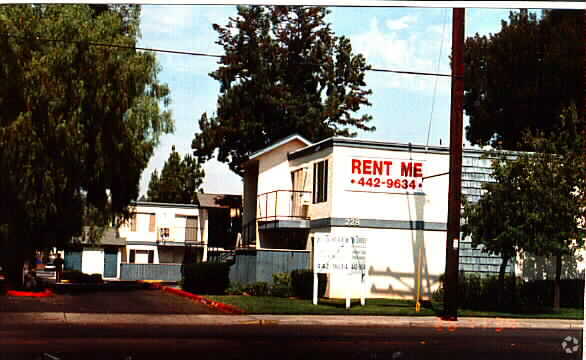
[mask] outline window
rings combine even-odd
[[[155,214],[150,214],[149,217],[149,232],[155,232],[156,230],[156,225]]]
[[[314,163],[313,168],[313,203],[327,202],[328,169],[328,160],[318,162]]]
[[[185,238],[186,243],[187,242],[193,242],[197,241],[198,223],[198,218],[196,217],[192,217],[188,216],[187,218],[186,216]]]
[[[137,214],[135,213],[136,214],[132,214],[130,220],[131,230],[132,232],[136,232],[137,230]]]
[[[154,250],[141,250],[131,249],[129,252],[129,263],[144,264],[148,263],[150,264],[154,263]]]

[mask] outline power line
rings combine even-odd
[[[434,86],[431,107],[430,116],[427,130],[426,149],[428,148],[430,140],[432,123],[435,104],[437,89],[438,82],[438,78],[436,77],[434,82]],[[437,64],[436,71],[439,71],[441,62],[443,46],[447,19],[447,9],[444,9],[444,19],[442,29],[442,34],[440,43],[438,60]]]
[[[199,52],[194,52],[177,50],[173,50],[132,46],[104,43],[93,42],[74,40],[52,39],[38,37],[26,37],[9,34],[5,34],[0,33],[0,37],[11,38],[22,40],[32,40],[44,42],[56,42],[80,44],[92,46],[116,48],[134,50],[150,51],[153,52],[195,56],[222,58],[222,55],[218,55]],[[366,71],[383,72],[413,75],[448,77],[452,77],[451,74],[425,72],[407,71],[376,68],[371,68]]]
[[[37,37],[25,37],[9,34],[1,34],[0,32],[0,37],[13,38],[21,40],[34,40],[44,42],[52,42],[73,43],[93,46],[102,47],[120,48],[123,49],[139,50],[157,52],[184,55],[198,56],[211,57],[221,58],[221,55],[208,54],[199,52],[194,52],[175,50],[158,49],[154,48],[148,48],[115,44],[105,43],[91,42],[75,40],[52,39]]]

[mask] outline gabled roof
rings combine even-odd
[[[90,226],[84,226],[82,230],[84,236],[77,236],[72,238],[73,243],[87,245],[94,245],[98,246],[102,245],[119,246],[126,246],[126,238],[119,236],[118,230],[110,227],[104,229],[101,239],[100,238],[96,244],[90,243],[89,238]]]
[[[285,144],[295,140],[301,141],[306,146],[312,145],[312,143],[300,135],[296,134],[293,134],[274,143],[265,148],[258,151],[254,153],[249,157],[248,161],[252,160]]]

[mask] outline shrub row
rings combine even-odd
[[[458,291],[459,307],[467,309],[482,310],[510,310],[536,311],[553,306],[554,280],[540,280],[524,281],[520,278],[506,276],[502,298],[499,305],[497,297],[499,293],[499,282],[497,276],[484,277],[474,274],[467,274],[459,277]],[[560,302],[562,307],[583,307],[584,280],[560,280]],[[434,300],[443,302],[443,284],[444,280],[443,275],[440,279],[442,285],[433,295]]]
[[[208,294],[212,295],[227,294],[236,295],[245,294],[256,296],[271,296],[286,297],[293,296],[311,300],[313,293],[313,272],[310,270],[295,270],[290,273],[279,273],[273,274],[273,282],[271,286],[266,282],[257,282],[250,284],[229,283],[229,273],[230,265],[221,263],[198,263],[192,264],[184,265],[182,269],[182,288],[187,291],[198,294]],[[318,274],[318,297],[324,297],[327,283],[327,278],[326,274]]]
[[[101,283],[103,280],[101,274],[87,274],[77,270],[65,270],[62,275],[62,279],[72,282],[87,283]]]
[[[219,295],[223,294],[229,285],[229,274],[230,264],[222,263],[196,263],[194,264],[187,264],[182,266],[182,286],[184,290],[197,294],[204,294]]]

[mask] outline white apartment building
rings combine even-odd
[[[117,228],[111,228],[106,231],[100,242],[92,245],[80,244],[65,251],[65,260],[66,268],[73,269],[92,274],[100,274],[106,279],[139,280],[160,280],[177,281],[181,279],[180,268],[186,254],[191,262],[205,262],[212,256],[225,253],[225,248],[232,249],[236,246],[235,223],[240,217],[241,195],[203,194],[198,195],[198,204],[179,204],[139,201],[132,203],[129,209],[131,217]]]
[[[445,264],[448,194],[449,149],[445,147],[380,142],[334,137],[313,144],[298,135],[292,135],[252,155],[242,166],[245,171],[243,197],[243,238],[244,248],[261,251],[308,251],[311,258],[315,234],[325,234],[360,237],[367,240],[366,259],[367,264],[366,297],[377,298],[393,297],[414,298],[417,289],[416,280],[417,269],[421,267],[421,289],[424,297],[430,297],[440,284],[439,277],[445,272]],[[463,169],[462,192],[471,201],[477,201],[482,193],[481,184],[490,180],[490,160],[481,158],[483,151],[465,148],[463,155]],[[460,271],[497,274],[501,261],[498,256],[490,255],[472,247],[469,239],[461,239],[460,244]],[[363,290],[359,280],[341,274],[329,274],[327,297],[342,298],[349,294],[357,298]],[[513,272],[519,263],[508,265],[508,272]],[[518,276],[523,272],[517,269]]]
[[[126,238],[126,246],[122,258],[122,262],[130,264],[158,264],[165,263],[180,264],[183,260],[185,246],[192,246],[198,249],[197,254],[199,261],[205,261],[207,256],[208,228],[208,222],[207,211],[200,209],[197,205],[187,204],[172,204],[137,201],[130,209],[132,217],[119,228],[120,236]]]

